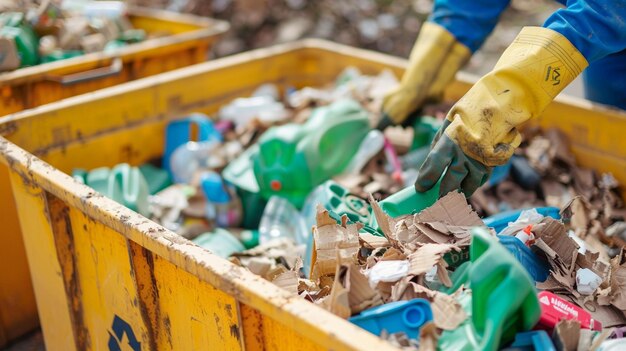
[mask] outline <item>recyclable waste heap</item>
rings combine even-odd
[[[110,52],[133,43],[141,42],[147,38],[145,30],[133,28],[127,16],[127,9],[125,3],[120,1],[49,0],[41,1],[4,1],[0,3],[0,68],[0,72],[71,58],[94,52]]]
[[[250,96],[235,99],[210,118],[199,113],[183,117],[167,125],[163,159],[136,168],[123,163],[110,169],[74,170],[75,179],[158,222],[208,250],[246,268],[286,290],[408,350],[586,350],[590,349],[617,350],[626,345],[623,333],[626,322],[626,262],[623,247],[626,224],[617,182],[608,174],[601,175],[577,167],[563,136],[556,131],[526,130],[526,142],[509,164],[496,168],[488,182],[468,201],[456,191],[439,198],[438,186],[426,193],[416,193],[413,184],[434,136],[449,105],[429,105],[408,125],[374,130],[383,96],[398,83],[392,72],[384,71],[377,76],[365,76],[354,68],[347,68],[330,87],[279,90],[273,85],[262,85]]]

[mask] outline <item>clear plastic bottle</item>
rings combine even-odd
[[[195,172],[202,168],[211,168],[211,155],[220,144],[220,142],[211,139],[210,141],[196,142],[191,141],[184,144],[175,149],[170,158],[170,168],[172,172],[173,179],[175,183],[190,183]]]
[[[274,239],[283,238],[289,238],[299,245],[305,245],[308,237],[308,231],[305,224],[304,219],[298,211],[289,201],[284,198],[276,196],[272,196],[269,200],[266,206],[261,219],[259,227],[259,242],[261,245],[269,242]]]
[[[365,165],[377,154],[383,149],[384,143],[384,136],[382,132],[378,130],[370,130],[361,143],[359,148],[346,168],[344,172],[348,174],[358,174]]]

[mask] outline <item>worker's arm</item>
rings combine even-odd
[[[509,4],[511,0],[435,0],[433,11],[429,20],[441,26],[451,33],[460,42],[470,49],[472,53],[476,51],[480,48],[487,37],[493,30],[496,25],[501,14]]]
[[[622,0],[569,0],[566,9],[559,10],[546,21],[545,27],[525,27],[502,55],[494,69],[479,80],[455,105],[449,112],[443,127],[419,173],[416,185],[418,191],[428,190],[442,177],[441,194],[460,188],[468,197],[486,180],[492,167],[506,163],[522,140],[517,128],[524,122],[542,113],[549,103],[577,76],[587,67],[589,61],[594,61],[613,52],[622,51],[626,46],[626,3]]]
[[[426,100],[437,100],[456,73],[482,43],[494,27],[500,14],[508,4],[510,0],[435,0],[432,16],[422,27],[411,53],[407,70],[403,76],[399,87],[385,97],[382,108],[383,118],[379,126],[379,130],[390,124],[400,124],[405,121],[410,114],[418,109]]]

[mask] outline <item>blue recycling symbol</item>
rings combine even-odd
[[[128,344],[133,351],[141,351],[141,343],[137,339],[132,328],[132,326],[117,315],[115,315],[111,329],[113,330],[108,332],[110,336],[108,344],[109,351],[121,351],[121,343],[125,333],[128,340]]]

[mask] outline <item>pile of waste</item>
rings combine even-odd
[[[10,1],[0,1],[0,47],[2,54],[0,61],[0,72],[71,58],[94,52],[113,52],[125,46],[145,40],[147,35],[143,29],[134,29],[128,18],[126,4],[120,1],[49,0],[35,1]]]
[[[440,198],[438,186],[425,193],[417,193],[412,185],[449,105],[431,105],[421,111],[422,116],[404,126],[390,127],[383,131],[375,130],[383,96],[399,82],[388,70],[376,76],[364,75],[355,68],[346,68],[330,86],[280,89],[272,84],[262,85],[248,97],[240,97],[226,104],[211,118],[200,113],[182,116],[166,125],[163,158],[136,168],[127,164],[91,170],[74,170],[74,178],[220,256],[247,269],[282,288],[408,350],[520,350],[615,350],[626,345],[622,327],[626,326],[626,292],[622,287],[626,265],[622,244],[626,229],[618,183],[608,174],[601,175],[577,166],[563,135],[555,131],[526,130],[525,143],[509,164],[496,168],[488,182],[468,202],[462,193],[452,192]]]

